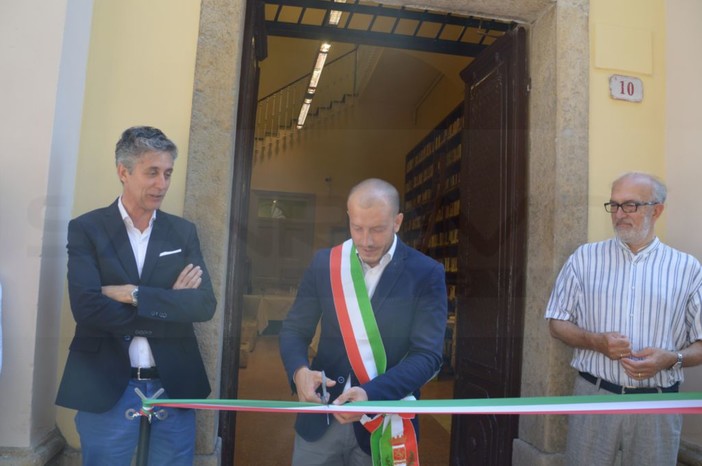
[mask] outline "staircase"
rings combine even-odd
[[[381,47],[361,46],[327,63],[322,72],[304,127],[307,128],[327,119],[352,105],[364,88],[373,72],[382,52]],[[296,134],[304,129],[297,129],[297,120],[302,102],[307,90],[311,73],[292,82],[280,89],[258,100],[255,131],[255,152],[259,154],[277,147],[293,140]]]

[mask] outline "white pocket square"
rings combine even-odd
[[[176,250],[160,252],[159,257],[161,257],[169,255],[178,253],[182,251],[182,249],[178,249]]]

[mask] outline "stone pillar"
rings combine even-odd
[[[197,224],[204,256],[210,272],[218,301],[216,316],[210,321],[196,326],[197,335],[213,388],[212,397],[219,398],[221,352],[235,349],[222,347],[223,312],[225,304],[227,280],[230,210],[233,174],[233,158],[235,143],[235,129],[246,0],[202,0],[196,61],[184,212],[184,216]],[[197,465],[216,464],[219,457],[218,411],[199,411],[198,416],[198,433],[196,443]]]
[[[589,67],[588,0],[561,0],[531,25],[529,53],[531,84],[530,103],[529,232],[527,283],[521,394],[525,397],[571,395],[574,372],[569,366],[571,349],[551,338],[543,314],[555,278],[567,256],[587,238],[588,172],[588,129]],[[563,466],[567,416],[520,416],[519,436],[513,443],[513,465]]]

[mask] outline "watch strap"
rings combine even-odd
[[[683,360],[683,354],[680,352],[676,352],[677,359],[675,363],[671,366],[671,370],[672,369],[682,368]]]
[[[131,298],[132,302],[131,304],[136,307],[138,304],[138,294],[139,288],[137,285],[131,292]]]

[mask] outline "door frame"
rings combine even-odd
[[[233,179],[231,195],[226,290],[223,329],[223,345],[220,375],[220,399],[236,399],[238,390],[238,370],[240,362],[241,327],[243,315],[243,297],[245,293],[249,271],[247,267],[237,267],[233,264],[246,264],[247,225],[252,167],[259,77],[260,75],[259,61],[266,57],[266,41],[262,26],[263,14],[262,4],[257,0],[247,0],[244,31],[244,44],[241,67],[235,136],[237,143],[234,148],[233,161]],[[218,433],[221,440],[220,466],[233,466],[235,452],[236,412],[224,410],[219,413],[219,428]]]
[[[543,291],[551,286],[558,268],[575,246],[587,239],[587,209],[563,209],[563,206],[586,206],[588,201],[589,53],[589,3],[544,2],[517,5],[510,0],[495,0],[483,14],[516,19],[529,25],[532,88],[529,112],[532,123],[529,145],[531,171],[529,175],[529,236],[527,270],[527,309],[539,310],[525,314],[524,364],[541,370],[523,372],[522,377],[522,396],[550,396],[568,393],[572,378],[567,359],[558,345],[543,343],[548,338],[541,312],[548,296]],[[198,224],[202,243],[220,305],[213,321],[196,326],[201,348],[213,385],[219,382],[220,354],[231,349],[222,345],[222,316],[232,304],[227,299],[226,287],[229,270],[238,264],[226,263],[230,229],[228,202],[218,202],[223,193],[239,192],[233,182],[233,153],[238,141],[236,132],[229,127],[237,118],[236,96],[241,92],[240,73],[244,19],[242,13],[248,0],[202,0],[194,82],[194,91],[188,156],[184,216]],[[565,439],[563,423],[548,416],[528,416],[520,421],[521,436],[515,442],[515,464],[553,463],[558,447]],[[219,454],[215,413],[198,413],[197,455]],[[467,12],[469,4],[459,9],[444,2],[433,2],[430,7]],[[518,460],[529,457],[531,463]],[[241,217],[232,221],[246,221]]]
[[[236,145],[235,158],[235,185],[240,189],[232,191],[232,204],[230,248],[229,264],[246,263],[246,226],[249,216],[248,210],[243,204],[250,204],[251,200],[250,182],[253,156],[253,134],[255,126],[250,128],[251,134],[245,132],[247,121],[255,125],[255,104],[257,93],[257,87],[251,88],[251,76],[242,71],[241,76],[241,92],[239,102],[238,116],[246,115],[246,118],[239,118],[236,129],[242,143]],[[247,268],[231,267],[228,281],[227,301],[235,305],[230,307],[231,311],[225,317],[225,341],[230,342],[229,348],[238,348],[240,341],[242,299],[247,287]],[[250,47],[244,49],[244,55],[242,59],[242,70],[250,63],[254,63],[257,70],[258,66],[256,54],[256,33],[263,30],[259,8],[262,3],[258,0],[247,0],[247,18],[243,43],[251,43]],[[239,355],[237,351],[230,351],[227,358],[223,357],[222,368],[222,398],[235,398],[238,390],[238,377],[234,374],[238,373]],[[223,446],[223,460],[232,461],[235,447],[234,434],[236,430],[236,417],[235,412],[220,412],[220,434]],[[452,449],[463,440],[456,437],[452,433]],[[486,54],[501,42],[498,40],[484,51],[481,56]],[[242,215],[247,221],[241,222]],[[519,28],[523,36],[523,28]],[[223,466],[229,465],[223,461]]]

